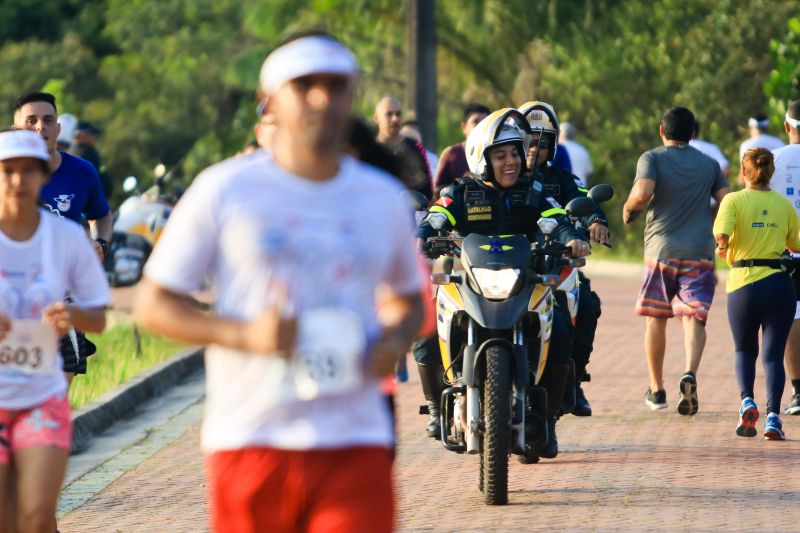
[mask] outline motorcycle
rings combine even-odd
[[[150,189],[135,195],[138,184],[136,177],[128,177],[123,184],[123,190],[130,195],[121,205],[114,217],[113,233],[104,267],[111,286],[118,287],[134,285],[141,279],[144,266],[155,244],[159,239],[174,204],[174,199],[162,194],[162,183],[159,179]]]
[[[546,407],[548,391],[539,384],[547,364],[553,322],[554,290],[561,282],[559,276],[536,273],[534,263],[552,256],[577,266],[585,264],[584,259],[567,259],[569,249],[557,243],[531,243],[524,235],[490,236],[471,234],[464,238],[451,234],[428,238],[427,245],[429,258],[452,255],[460,259],[461,267],[453,272],[432,275],[432,283],[437,286],[436,304],[438,333],[442,360],[448,385],[441,395],[441,443],[449,451],[478,455],[480,459],[479,483],[486,505],[502,505],[508,502],[508,455],[530,456],[547,441]],[[595,205],[590,198],[575,198],[565,207],[569,215],[579,217],[590,215]],[[551,218],[541,218],[537,223],[544,235],[550,235],[559,223]],[[429,220],[434,229],[441,230],[445,220],[433,217]]]

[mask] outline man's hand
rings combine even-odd
[[[298,320],[292,313],[287,311],[288,295],[288,289],[283,285],[273,284],[274,297],[271,303],[260,316],[244,325],[242,342],[244,351],[266,354],[279,354],[284,357],[289,357],[295,349],[298,331]]]
[[[604,225],[599,222],[595,222],[588,227],[590,239],[593,241],[601,244],[605,244],[609,242],[610,234],[608,228]]]
[[[11,329],[11,322],[9,318],[5,315],[0,313],[0,341],[2,341],[6,336]]]
[[[43,311],[43,321],[48,325],[52,326],[59,337],[66,335],[68,330],[72,325],[72,316],[69,305],[63,302],[56,302],[46,307]]]
[[[579,239],[573,239],[565,244],[572,249],[572,257],[583,257],[587,256],[591,254],[591,247],[589,243],[583,240]]]
[[[95,251],[101,263],[103,263],[104,259],[104,254],[102,246],[97,241],[93,240],[91,241],[95,249]]]

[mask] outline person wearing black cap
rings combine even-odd
[[[110,198],[113,192],[113,183],[109,176],[106,172],[100,155],[96,148],[96,143],[97,137],[102,133],[101,129],[86,121],[79,121],[74,131],[73,142],[70,153],[87,161],[93,165],[100,175],[101,181],[106,198]]]

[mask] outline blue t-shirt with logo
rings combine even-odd
[[[83,217],[89,220],[95,220],[106,216],[110,209],[102,187],[99,175],[96,169],[87,161],[63,152],[59,152],[62,159],[61,164],[42,188],[40,196],[41,200],[49,206],[52,211],[64,217],[80,223]]]

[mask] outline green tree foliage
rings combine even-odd
[[[800,98],[800,18],[791,18],[788,22],[788,31],[782,39],[773,39],[770,44],[774,65],[764,86],[764,90],[767,97],[773,125],[780,130],[783,120],[789,102]]]
[[[796,0],[661,0],[649,3],[620,0],[437,0],[439,131],[442,147],[462,140],[459,126],[462,105],[475,100],[494,108],[514,106],[535,97],[553,103],[562,118],[572,121],[595,159],[595,180],[613,183],[619,194],[609,210],[618,247],[633,253],[641,249],[641,225],[626,231],[618,224],[620,204],[628,192],[639,153],[658,145],[657,125],[665,108],[681,104],[693,109],[702,123],[704,137],[722,147],[737,172],[737,144],[745,137],[744,122],[749,114],[769,109],[779,122],[783,101],[798,97],[800,26],[796,17]],[[380,0],[173,0],[164,3],[141,0],[5,0],[0,6],[0,101],[8,111],[15,98],[24,92],[49,86],[58,88],[63,109],[99,124],[105,129],[99,145],[111,175],[120,180],[131,173],[147,183],[157,162],[177,167],[176,175],[188,182],[202,168],[236,152],[252,134],[259,68],[264,57],[288,32],[317,26],[338,36],[354,50],[364,71],[356,109],[369,118],[375,102],[386,93],[406,99],[407,32],[405,2]]]

